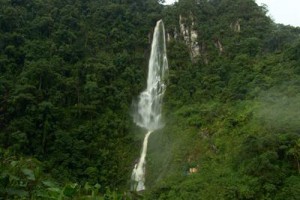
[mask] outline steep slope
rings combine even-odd
[[[115,188],[127,188],[127,184],[134,159],[139,153],[139,141],[135,141],[132,131],[132,121],[129,113],[132,99],[143,89],[146,75],[147,61],[149,54],[149,36],[159,16],[163,6],[154,0],[144,1],[83,1],[79,0],[61,1],[13,1],[1,0],[0,17],[0,128],[0,145],[8,154],[35,158],[41,161],[43,166],[43,171],[62,183],[71,181],[83,184],[87,182],[93,185],[97,183],[101,185],[101,191],[105,191],[106,187]]]
[[[297,199],[300,195],[299,161],[300,157],[299,121],[300,79],[299,28],[275,24],[266,15],[266,8],[258,6],[253,0],[181,0],[173,6],[162,6],[155,0],[103,0],[33,1],[0,0],[0,199],[86,199],[97,198],[198,199]],[[133,125],[130,110],[132,101],[145,87],[152,31],[156,21],[162,18],[165,24],[168,40],[169,80],[163,107],[165,128],[152,134],[149,143],[147,162],[148,166],[146,187],[150,189],[143,194],[128,193],[130,175],[134,161],[138,157],[142,138],[141,131]]]
[[[275,24],[265,15],[266,11],[264,7],[257,6],[254,1],[194,1],[182,0],[165,10],[166,19],[170,25],[168,30],[170,34],[177,31],[177,36],[172,38],[169,43],[170,79],[165,104],[167,125],[161,134],[154,134],[149,149],[152,153],[149,159],[153,167],[149,172],[150,179],[148,185],[155,185],[147,198],[152,199],[297,199],[300,193],[299,188],[299,138],[300,129],[299,122],[299,75],[299,53],[296,49],[299,44],[299,28],[284,26]],[[191,30],[198,32],[199,58],[190,59],[191,51],[184,34],[179,31],[183,16],[186,21],[184,26],[189,32],[191,38]]]

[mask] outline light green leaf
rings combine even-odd
[[[23,174],[26,175],[28,180],[30,180],[34,181],[35,179],[35,177],[34,172],[30,169],[24,168],[26,169],[22,169]]]

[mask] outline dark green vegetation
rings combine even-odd
[[[132,99],[144,88],[150,47],[148,36],[159,19],[163,18],[168,33],[179,32],[179,15],[186,16],[188,26],[192,24],[191,14],[198,34],[198,42],[201,46],[201,56],[191,61],[188,49],[181,36],[168,42],[168,54],[170,69],[169,80],[164,107],[166,127],[150,137],[147,177],[149,188],[142,197],[136,194],[127,195],[127,198],[170,199],[297,199],[300,195],[300,37],[300,29],[292,27],[274,24],[266,15],[266,9],[258,6],[251,0],[182,0],[174,6],[163,7],[155,0],[71,0],[67,1],[49,0],[0,0],[0,199],[119,199],[126,196],[133,162],[139,155],[142,132],[135,129],[129,114]],[[224,46],[222,52],[214,45],[218,41]],[[196,168],[198,173],[188,174],[189,168]],[[234,26],[238,20],[240,25],[240,32]]]

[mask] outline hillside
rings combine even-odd
[[[266,14],[267,8],[258,6],[254,0],[182,0],[171,6],[164,6],[155,0],[71,0],[65,1],[49,0],[0,0],[0,199],[206,199],[297,199],[300,195],[300,40],[300,28],[275,24]],[[130,115],[132,101],[145,87],[153,29],[158,19],[163,19],[166,29],[169,75],[163,110],[165,127],[151,135],[148,148],[146,190],[142,193],[129,192],[131,171],[135,160],[139,155],[144,131],[135,126]]]

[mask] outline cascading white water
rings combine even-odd
[[[151,53],[149,61],[148,70],[147,86],[146,90],[141,93],[139,97],[139,101],[137,107],[137,109],[134,115],[134,122],[138,125],[150,131],[153,131],[162,127],[161,120],[162,98],[166,88],[165,82],[165,76],[168,69],[168,65],[166,51],[165,37],[165,33],[164,26],[162,20],[157,22],[154,32]]]
[[[156,24],[154,32],[148,68],[147,86],[146,90],[141,93],[139,97],[139,101],[136,107],[136,110],[133,117],[136,124],[141,127],[147,129],[147,133],[144,139],[143,146],[141,154],[139,161],[135,166],[132,172],[131,178],[133,183],[131,189],[138,191],[145,190],[145,161],[147,149],[148,139],[151,133],[156,130],[163,127],[161,120],[162,101],[163,95],[166,89],[165,81],[168,68],[167,56],[166,52],[165,31],[163,22],[160,19]]]

